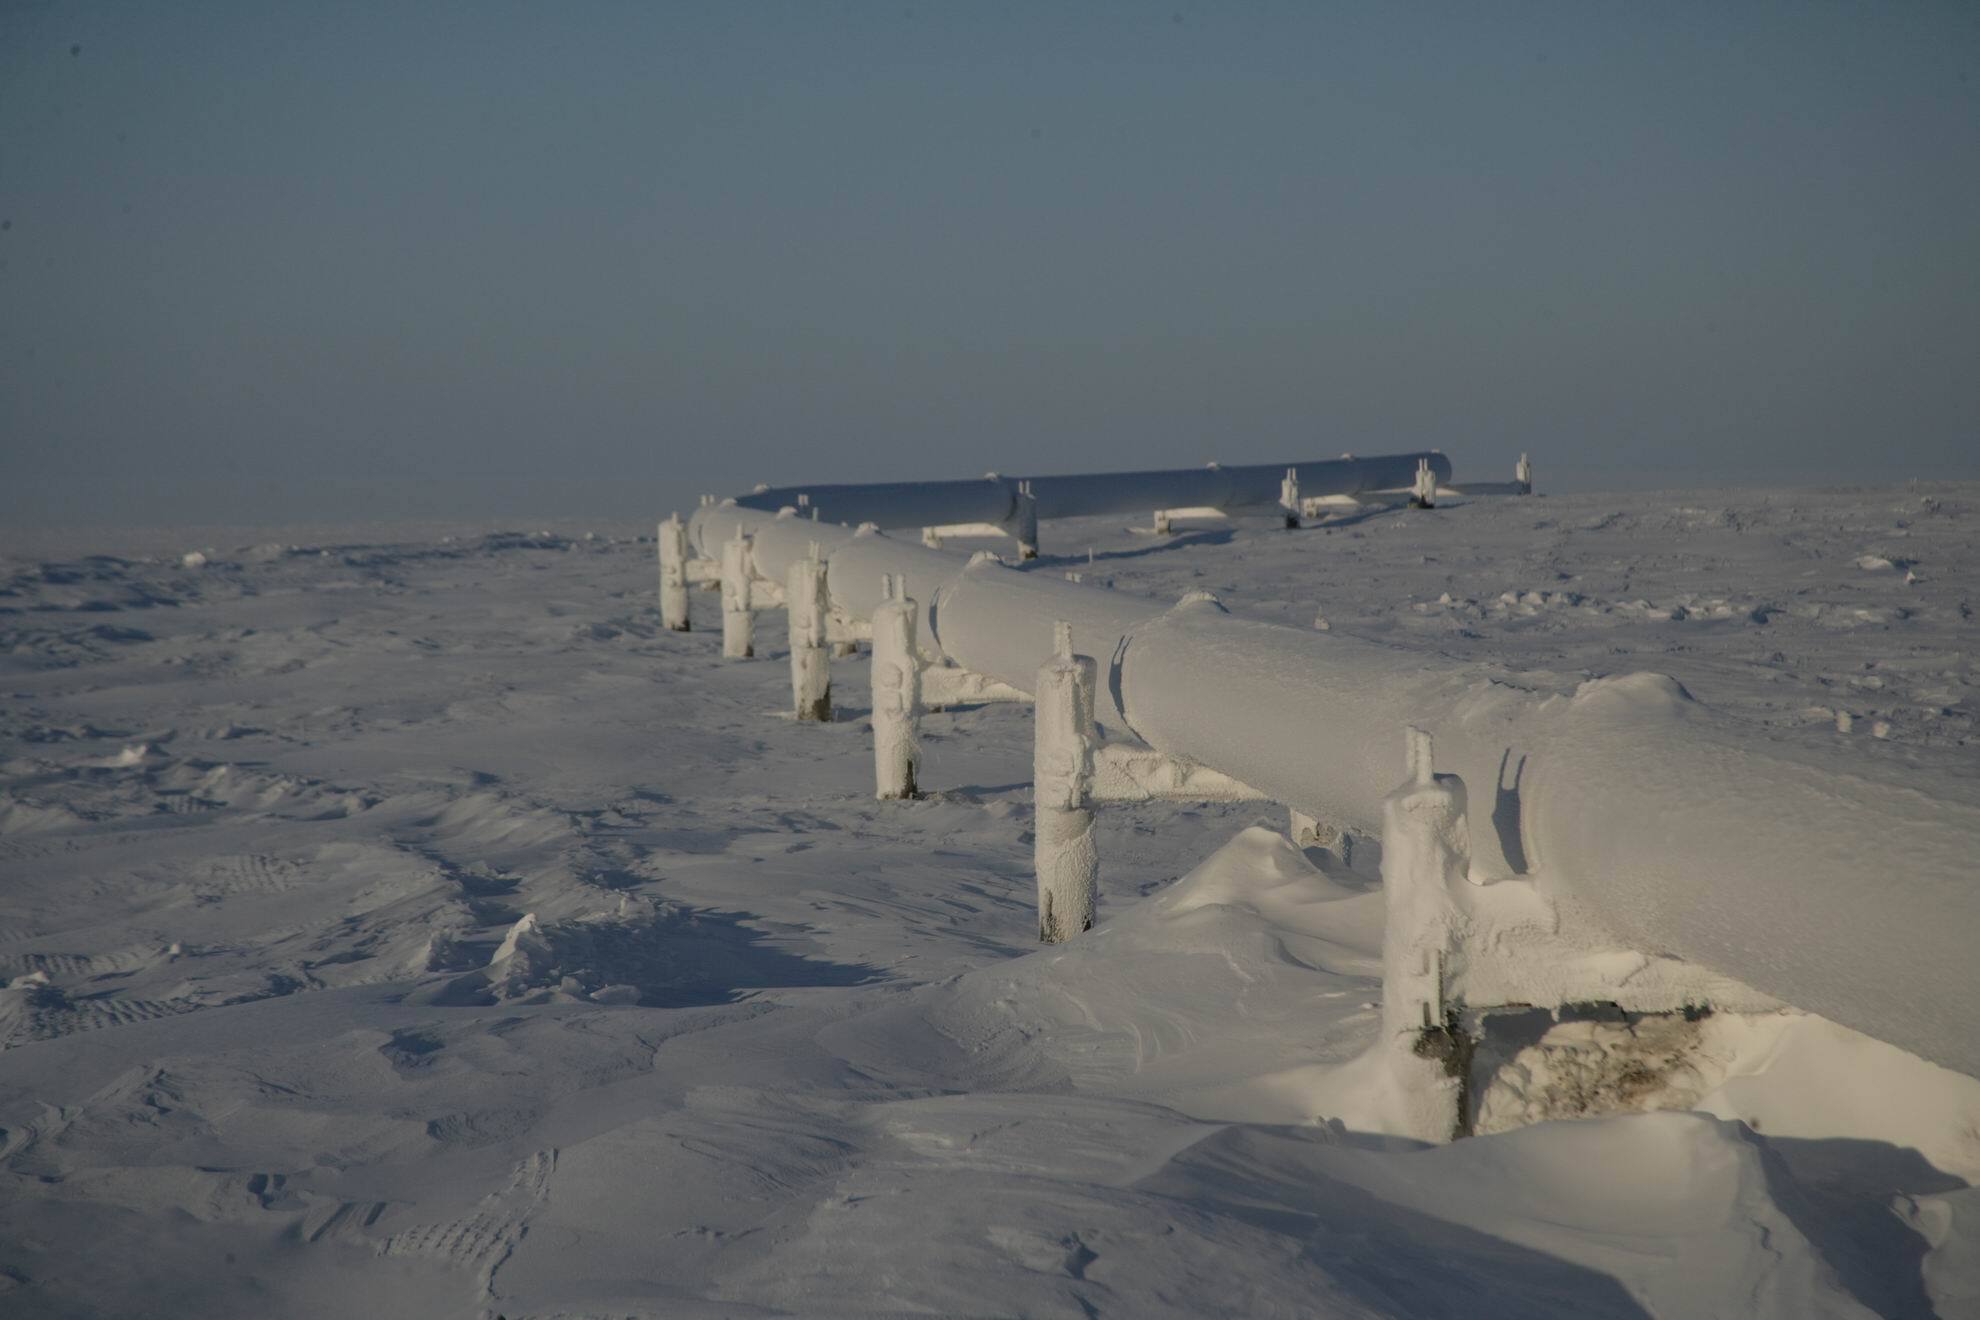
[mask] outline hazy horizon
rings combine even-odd
[[[18,527],[648,516],[749,485],[1186,466],[1442,447],[1463,478],[1504,479],[1517,452],[1531,452],[1545,490],[1852,484],[1980,477],[1980,8],[1966,5],[1028,6],[315,5],[0,3],[0,518]]]

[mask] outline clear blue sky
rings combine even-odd
[[[256,522],[369,515],[642,515],[755,483],[1186,465],[1442,446],[1464,473],[1501,477],[1524,448],[1552,488],[1980,476],[1980,4],[931,4],[72,3],[0,0],[0,518],[18,522]]]

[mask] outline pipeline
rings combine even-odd
[[[1420,652],[1231,616],[1213,601],[1159,602],[906,542],[738,504],[698,515],[696,533],[708,545],[717,529],[748,533],[758,573],[778,581],[817,544],[834,608],[865,619],[881,601],[883,577],[894,575],[923,610],[920,646],[931,655],[1030,692],[1054,647],[1054,621],[1070,623],[1078,650],[1098,661],[1097,719],[1110,732],[1232,777],[1305,814],[1364,834],[1381,830],[1384,795],[1405,775],[1398,729],[1410,724],[1435,737],[1439,766],[1465,780],[1475,882],[1523,878],[1552,901],[1564,934],[1586,944],[1679,958],[1968,1074],[1980,1077],[1980,1001],[1975,995],[1973,933],[1980,930],[1980,790],[1971,778],[1909,774],[1718,717],[1669,678],[1643,673],[1583,682],[1465,667]]]
[[[1013,525],[1019,518],[1021,501],[1027,494],[1036,501],[1035,518],[1058,518],[1189,508],[1240,510],[1278,506],[1286,473],[1293,472],[1303,496],[1349,495],[1410,487],[1423,463],[1439,483],[1450,481],[1451,461],[1437,450],[1395,455],[1232,467],[1010,478],[993,473],[977,480],[766,487],[699,511],[692,522],[694,541],[702,556],[717,557],[720,551],[705,538],[703,529],[713,524],[718,542],[732,530],[721,517],[722,507],[772,513],[788,507],[823,525],[871,523],[883,529],[968,524]]]

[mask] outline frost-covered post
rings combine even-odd
[[[660,605],[665,626],[672,630],[685,632],[690,630],[689,598],[686,571],[688,553],[687,528],[676,512],[658,525],[659,591]]]
[[[1528,495],[1532,494],[1532,468],[1528,455],[1522,451],[1515,465],[1515,479],[1519,494]]]
[[[753,643],[751,541],[738,524],[736,536],[724,544],[721,571],[721,596],[723,612],[723,656],[730,659],[753,657]]]
[[[1070,623],[1055,622],[1055,652],[1039,670],[1036,688],[1034,759],[1034,863],[1038,888],[1040,938],[1043,943],[1060,943],[1092,927],[1097,883],[1097,848],[1093,837],[1094,817],[1090,799],[1094,762],[1094,709],[1098,666],[1092,657],[1073,655]]]
[[[1451,899],[1452,886],[1468,876],[1469,848],[1465,785],[1459,777],[1435,773],[1431,735],[1414,727],[1405,730],[1407,775],[1405,782],[1383,800],[1382,872],[1386,911],[1383,962],[1382,1027],[1392,1077],[1398,1082],[1403,1110],[1398,1116],[1413,1136],[1437,1142],[1461,1134],[1465,1124],[1472,1045],[1445,994],[1446,961],[1454,942],[1458,913]]]
[[[793,562],[788,571],[786,597],[795,716],[800,721],[830,722],[831,716],[829,664],[826,639],[829,602],[826,565],[819,556],[817,543],[811,544],[809,557]]]
[[[911,799],[918,796],[917,774],[919,769],[918,720],[920,709],[920,668],[917,655],[917,603],[905,598],[905,579],[889,575],[883,578],[883,599],[871,614],[873,630],[871,666],[872,724],[874,739],[876,797],[880,799]]]
[[[1014,515],[1014,534],[1019,543],[1019,559],[1024,560],[1034,560],[1038,557],[1039,547],[1037,503],[1030,484],[1027,480],[1019,484]]]
[[[1437,476],[1427,460],[1419,460],[1409,503],[1413,507],[1429,509],[1434,507],[1437,487]]]
[[[1285,529],[1298,529],[1301,524],[1301,505],[1297,469],[1289,466],[1282,481],[1280,502],[1283,512]]]

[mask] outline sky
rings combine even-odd
[[[1980,6],[1968,3],[950,4],[718,3],[106,3],[0,0],[0,519],[16,525],[249,523],[356,518],[646,517],[754,485],[1189,466],[1442,447],[1462,475],[1503,480],[1523,449],[1551,490],[1980,479]]]

